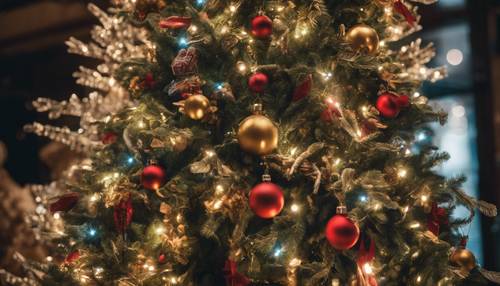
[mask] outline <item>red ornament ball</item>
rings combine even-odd
[[[165,182],[165,176],[166,178],[165,172],[163,168],[157,165],[150,165],[146,167],[145,167],[141,175],[141,180],[142,186],[146,189],[155,191],[159,189]]]
[[[347,250],[353,247],[359,239],[360,233],[359,227],[350,219],[345,215],[337,214],[330,219],[326,227],[325,233],[328,241],[335,249],[340,250]]]
[[[399,96],[389,92],[383,92],[377,100],[376,107],[379,112],[383,116],[387,118],[394,118],[398,116],[402,108],[409,106],[409,98],[405,95]]]
[[[259,184],[252,189],[250,193],[249,200],[250,207],[256,215],[260,217],[265,219],[269,219],[274,217],[278,215],[282,210],[284,206],[284,196],[282,190],[278,185],[268,182],[264,182]]]
[[[272,20],[268,17],[264,15],[260,15],[253,18],[251,24],[251,31],[252,35],[256,37],[256,38],[263,39],[270,37],[272,33],[273,29],[273,25]]]
[[[102,143],[107,145],[115,143],[117,141],[118,135],[116,133],[112,132],[107,132],[103,134],[101,138]]]
[[[248,84],[251,91],[258,93],[262,93],[268,84],[269,80],[267,75],[263,73],[254,73],[256,74],[251,75],[248,81]]]

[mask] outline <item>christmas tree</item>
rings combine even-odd
[[[30,276],[31,285],[414,285],[477,285],[500,280],[499,274],[480,268],[466,245],[467,239],[459,229],[470,223],[477,209],[486,216],[496,216],[496,207],[467,195],[460,187],[464,178],[443,178],[433,170],[449,156],[428,143],[413,149],[416,131],[432,122],[446,123],[446,114],[431,108],[426,98],[417,92],[424,81],[436,81],[445,76],[445,69],[425,66],[435,54],[431,44],[422,47],[420,39],[403,46],[400,40],[420,29],[416,3],[433,4],[435,0],[317,0],[301,1],[138,0],[124,3],[94,36],[110,46],[100,50],[103,59],[116,55],[108,80],[99,83],[118,85],[132,98],[127,104],[81,127],[92,134],[86,151],[91,150],[90,162],[77,169],[77,178],[66,181],[66,193],[55,198],[48,208],[62,218],[64,226],[53,239],[57,246],[54,262],[46,265],[30,264],[30,269],[44,273]],[[122,32],[128,35],[146,35],[126,44],[131,53],[107,52],[121,46],[109,40],[108,28],[121,22],[132,26]],[[467,218],[455,218],[451,212],[460,205],[471,211]],[[96,48],[72,41],[83,54]],[[106,102],[99,102],[95,108],[109,107]]]

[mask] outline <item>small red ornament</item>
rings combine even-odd
[[[162,254],[159,255],[158,259],[158,263],[163,264],[166,262],[166,255],[162,253]]]
[[[256,215],[260,217],[265,219],[269,219],[274,217],[278,215],[282,210],[284,206],[284,196],[281,188],[277,185],[270,182],[264,182],[259,184],[252,189],[250,193],[249,200],[250,207]]]
[[[103,134],[101,139],[102,143],[107,145],[115,143],[118,137],[116,133],[112,132],[107,132]]]
[[[325,101],[326,107],[322,112],[320,117],[322,121],[327,122],[331,122],[341,117],[343,115],[342,114],[339,108],[340,108],[336,101],[330,97],[327,97]]]
[[[51,213],[60,212],[66,212],[72,209],[77,203],[79,199],[79,194],[75,192],[71,192],[63,195],[58,198],[58,200],[53,203],[50,204],[49,209]]]
[[[432,203],[431,211],[428,218],[428,230],[432,232],[434,235],[439,236],[440,232],[440,229],[442,225],[448,225],[449,223],[446,209],[438,206],[436,202]]]
[[[130,194],[127,199],[122,199],[114,208],[114,221],[117,232],[121,233],[121,234],[125,233],[125,232],[127,228],[130,224],[132,219],[133,212],[132,201]]]
[[[70,264],[74,262],[80,258],[80,255],[79,250],[75,250],[75,251],[70,252],[66,257],[64,261],[65,264]]]
[[[152,89],[154,86],[156,82],[155,82],[153,74],[150,72],[148,72],[145,76],[142,82],[141,83],[141,87],[144,88]]]
[[[190,17],[175,16],[171,16],[166,18],[159,21],[159,25],[161,28],[174,29],[186,29],[190,26],[192,21]]]
[[[267,86],[269,82],[268,76],[266,74],[262,73],[256,73],[252,75],[251,75],[248,81],[248,84],[251,91],[258,93],[262,93],[265,89]]]
[[[399,13],[404,16],[409,25],[414,26],[415,26],[417,20],[415,16],[414,15],[402,1],[398,0],[396,0],[394,3],[394,10],[395,10]]]
[[[141,180],[142,186],[146,189],[154,191],[158,190],[165,182],[165,176],[166,178],[165,172],[163,168],[157,165],[149,165],[143,169],[143,171],[141,175]]]
[[[379,111],[381,115],[387,118],[394,118],[398,116],[402,108],[409,106],[409,100],[408,96],[404,95],[399,96],[395,94],[388,92],[383,92],[377,100],[376,105],[377,110]]]
[[[337,214],[332,217],[327,224],[325,232],[326,237],[329,242],[335,249],[340,250],[347,250],[353,247],[359,239],[360,233],[359,227],[344,213],[337,211]]]
[[[235,262],[231,260],[227,260],[225,263],[224,269],[223,270],[227,286],[245,286],[250,284],[250,280],[244,275],[238,272],[236,262]]]
[[[272,20],[268,17],[264,15],[260,15],[253,18],[251,24],[251,31],[252,35],[256,37],[256,38],[263,39],[267,38],[271,36],[273,31],[273,25]]]
[[[296,102],[308,96],[311,91],[312,87],[312,76],[310,73],[305,79],[305,80],[298,85],[294,90],[293,92],[292,101]]]

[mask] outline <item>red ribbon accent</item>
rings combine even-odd
[[[161,28],[176,29],[184,29],[188,28],[191,24],[191,18],[189,17],[174,16],[170,16],[169,18],[163,19],[159,21],[159,25]]]
[[[129,199],[122,199],[114,208],[114,220],[115,226],[117,231],[122,234],[124,233],[131,222],[133,213],[132,200],[130,194],[128,198]]]
[[[224,269],[224,273],[226,281],[226,285],[229,286],[245,286],[250,284],[250,282],[249,278],[238,272],[236,262],[233,261],[228,259],[225,264]]]
[[[77,203],[79,199],[79,194],[75,192],[71,192],[73,193],[68,193],[61,196],[58,200],[51,204],[50,203],[49,209],[51,213],[60,212],[60,211],[65,212],[66,212],[72,209]]]
[[[415,26],[416,22],[417,19],[404,3],[403,3],[399,0],[398,0],[394,2],[394,9],[399,13],[403,15],[408,23],[412,26]]]
[[[432,203],[432,206],[431,211],[429,215],[428,222],[428,228],[434,235],[439,236],[440,230],[441,225],[446,225],[449,223],[447,213],[445,208],[442,208],[437,205],[437,203]]]
[[[308,96],[312,88],[312,75],[309,74],[302,83],[301,83],[294,89],[293,94],[292,101],[296,102]]]

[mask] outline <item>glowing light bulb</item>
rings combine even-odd
[[[155,231],[156,234],[159,235],[163,234],[165,232],[165,228],[162,226],[160,226],[156,228]]]
[[[373,270],[370,264],[369,263],[365,263],[363,266],[363,270],[366,274],[370,275],[373,274]]]
[[[229,9],[231,13],[234,13],[236,10],[237,9],[235,5],[230,5]]]
[[[416,98],[420,97],[421,94],[419,92],[415,92],[413,95],[414,98]]]
[[[237,67],[238,71],[241,73],[245,73],[247,70],[247,65],[243,62],[238,62]]]
[[[184,48],[188,47],[188,41],[186,37],[180,37],[178,40],[178,45],[180,48]]]
[[[291,211],[295,213],[299,212],[300,208],[299,205],[295,204],[292,204],[291,207]]]
[[[93,237],[94,236],[98,233],[97,232],[94,228],[90,228],[92,229],[89,229],[88,234]]]
[[[283,248],[279,247],[275,249],[273,255],[275,256],[273,257],[277,257],[281,256],[282,252],[283,254]]]
[[[397,174],[399,178],[405,178],[407,175],[407,170],[405,169],[400,169]]]
[[[422,195],[421,198],[422,202],[427,202],[429,198],[428,195]]]
[[[223,186],[219,184],[220,185],[217,185],[215,189],[216,193],[217,194],[219,195],[223,193],[224,192],[224,188]]]
[[[206,0],[196,0],[196,4],[199,6],[203,6],[205,4]]]
[[[460,50],[456,49],[452,49],[448,51],[446,57],[447,61],[450,65],[457,66],[461,64],[463,60],[463,54]]]
[[[134,161],[134,157],[130,156],[127,158],[127,162],[128,164],[132,164]]]
[[[363,196],[360,196],[359,200],[362,202],[364,202],[368,201],[368,197],[365,195],[361,195]]]
[[[420,227],[420,223],[416,222],[416,223],[411,224],[409,227],[413,229],[418,228]]]

